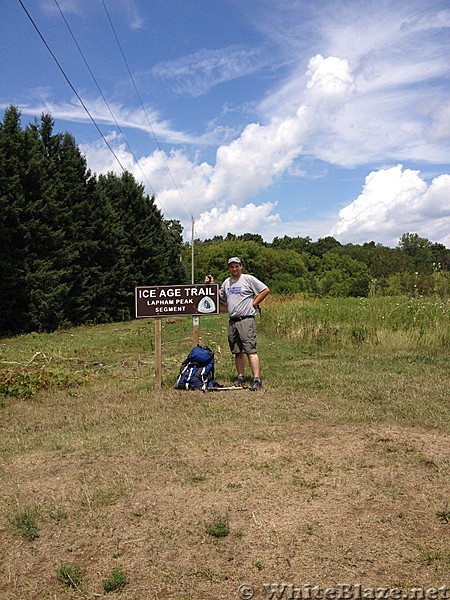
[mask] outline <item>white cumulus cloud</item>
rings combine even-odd
[[[399,163],[397,166],[372,172],[366,177],[362,193],[351,203],[339,211],[339,222],[332,228],[330,234],[342,241],[362,242],[375,241],[394,246],[403,233],[413,232],[448,246],[450,239],[450,207],[448,200],[450,193],[450,175],[444,174],[437,177],[428,185],[417,170],[405,169]]]
[[[246,233],[258,233],[265,237],[265,233],[269,232],[272,227],[280,222],[279,216],[271,213],[275,205],[268,202],[260,205],[249,203],[241,207],[239,207],[233,204],[229,206],[218,206],[202,214],[195,225],[196,236],[203,238],[208,238],[217,235],[225,236],[229,232],[239,235]]]
[[[326,98],[340,99],[345,97],[348,93],[354,89],[354,84],[352,75],[350,71],[348,60],[332,56],[325,58],[319,54],[309,60],[307,75],[309,78],[306,87],[312,94],[320,97],[320,101]]]

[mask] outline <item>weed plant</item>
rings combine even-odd
[[[18,369],[14,370],[10,369],[0,371],[0,398],[7,396],[26,398],[32,398],[41,390],[45,390],[54,387],[69,387],[77,382],[66,374],[50,371]]]
[[[216,515],[213,521],[209,523],[205,523],[205,528],[207,533],[213,537],[220,538],[228,536],[230,532],[229,519],[227,514],[222,516]]]
[[[83,585],[83,581],[81,573],[81,569],[79,565],[75,564],[70,564],[61,562],[59,567],[56,568],[56,573],[59,580],[66,585],[81,591]]]
[[[37,509],[32,507],[33,508],[28,508],[11,518],[10,522],[15,529],[28,541],[33,541],[39,537],[37,522]]]
[[[125,585],[127,580],[127,576],[125,572],[120,568],[118,567],[114,569],[109,577],[103,580],[102,585],[103,588],[106,593],[115,592],[121,592]]]

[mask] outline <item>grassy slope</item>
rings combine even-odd
[[[320,316],[307,334],[293,333],[292,325],[279,336],[273,334],[290,307],[267,306],[261,321],[259,343],[265,386],[263,392],[179,392],[171,389],[180,363],[190,349],[192,336],[189,319],[163,320],[163,389],[154,391],[153,321],[144,321],[74,329],[47,335],[31,335],[0,341],[2,368],[22,367],[44,373],[52,381],[80,381],[82,385],[44,390],[31,399],[8,397],[1,409],[1,450],[0,535],[6,542],[0,549],[0,599],[96,597],[103,594],[102,581],[118,566],[127,573],[128,581],[121,595],[123,599],[178,598],[207,599],[235,597],[238,586],[245,581],[254,585],[256,598],[269,597],[262,586],[270,581],[332,586],[338,583],[361,583],[366,586],[435,587],[448,583],[450,566],[449,423],[448,347],[439,343],[415,344],[401,332],[377,329],[377,339],[352,316],[348,337],[344,333],[346,322]],[[226,316],[201,318],[202,343],[215,348],[217,380],[225,384],[233,377],[233,365],[226,349]],[[61,563],[81,567],[82,580],[76,589],[64,585],[55,574]],[[215,538],[206,527],[226,518],[230,528],[228,536]],[[37,527],[38,537],[31,541],[24,539],[23,515]]]

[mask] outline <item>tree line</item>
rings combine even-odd
[[[22,129],[19,110],[12,105],[5,111],[0,130],[0,335],[31,331],[51,331],[62,326],[130,319],[134,313],[134,289],[136,285],[170,285],[186,280],[186,272],[180,258],[183,246],[182,229],[178,221],[165,221],[154,200],[144,193],[144,188],[126,171],[120,177],[112,173],[96,176],[91,173],[71,134],[54,132],[54,121],[48,113]]]
[[[391,248],[372,242],[359,245],[342,243],[330,236],[321,238],[314,242],[308,237],[277,237],[270,243],[265,242],[260,235],[247,233],[239,236],[229,233],[225,237],[216,236],[211,239],[195,241],[195,271],[200,282],[205,273],[212,273],[218,282],[228,276],[226,266],[228,257],[238,255],[243,262],[246,270],[265,282],[274,293],[285,294],[301,293],[321,297],[365,297],[369,295],[447,295],[450,291],[449,281],[450,251],[443,244],[431,242],[415,233],[406,233],[401,236],[397,247]],[[186,261],[190,251],[186,244],[184,252]]]
[[[62,326],[125,320],[134,317],[134,288],[138,285],[170,285],[190,283],[191,261],[191,244],[183,243],[181,223],[175,220],[165,220],[156,205],[130,173],[98,175],[92,174],[72,135],[55,132],[52,116],[46,113],[22,129],[20,112],[12,105],[5,111],[0,132],[0,335],[34,331],[52,331]],[[285,294],[300,293],[317,296],[366,296],[372,293],[391,295],[404,294],[448,294],[450,251],[444,245],[432,242],[414,233],[404,233],[397,248],[391,248],[372,242],[360,245],[342,244],[331,236],[313,242],[309,237],[276,237],[270,244],[257,234],[230,234],[205,240],[194,240],[196,283],[203,283],[205,274],[212,272],[219,283],[227,276],[226,263],[230,256],[239,255],[243,261],[246,270],[265,282],[274,293]]]

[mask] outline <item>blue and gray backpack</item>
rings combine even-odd
[[[173,389],[192,390],[198,389],[205,391],[218,385],[214,380],[214,352],[208,347],[198,345],[192,349],[187,357],[183,362],[180,368],[180,372]]]

